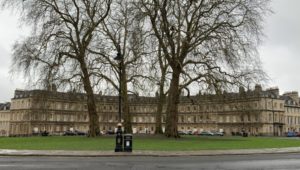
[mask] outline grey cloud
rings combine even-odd
[[[276,46],[287,46],[290,48],[294,48],[291,50],[297,50],[300,46],[300,11],[299,9],[300,5],[300,1],[298,0],[274,0],[272,4],[274,14],[268,17],[266,24],[265,30],[265,34],[268,36],[267,41],[267,43]]]
[[[261,57],[265,69],[272,79],[269,86],[279,86],[281,92],[295,90],[300,91],[300,79],[298,75],[298,68],[300,68],[300,58],[299,54],[300,40],[300,9],[299,11],[300,1],[298,0],[273,0],[272,6],[274,14],[268,17],[266,22],[265,29],[265,33],[267,36],[262,48],[260,49]]]
[[[9,67],[11,59],[11,56],[10,52],[0,45],[0,69],[7,68]]]
[[[260,48],[261,58],[262,59],[264,68],[273,80],[270,82],[269,86],[277,86],[280,88],[281,92],[286,91],[296,90],[300,91],[300,78],[298,68],[300,68],[300,57],[299,53],[300,45],[300,0],[273,0],[272,6],[274,14],[267,17],[264,30],[267,37],[264,42],[262,47]],[[0,101],[8,101],[13,95],[13,91],[17,88],[23,88],[25,83],[19,80],[10,80],[8,73],[10,62],[11,52],[9,51],[13,42],[19,39],[23,34],[17,23],[17,16],[12,16],[7,12],[2,15],[0,10],[0,19],[1,23],[0,32],[0,87],[2,91],[0,94]]]

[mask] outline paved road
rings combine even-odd
[[[220,156],[212,156],[166,157],[0,157],[0,170],[25,170],[48,169],[59,169],[74,170],[78,169],[91,170],[95,169],[112,170],[150,170],[154,169],[163,170],[180,170],[184,169],[191,170],[195,169],[212,170],[240,170],[244,169],[251,170],[283,170],[281,169],[290,170],[300,170],[300,153],[298,154],[273,154],[251,155],[242,155]]]

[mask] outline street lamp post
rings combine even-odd
[[[122,90],[121,91],[122,85],[122,68],[123,58],[122,54],[118,52],[116,57],[114,59],[118,61],[119,61],[119,69],[118,67],[119,71],[119,107],[118,120],[120,124],[121,122],[121,114],[122,110],[121,108],[122,104],[122,100],[121,96]]]
[[[272,102],[272,106],[273,120],[273,136],[276,136],[275,129],[275,123],[274,112],[273,99],[273,95],[271,96]]]
[[[118,67],[119,73],[119,100],[118,98],[119,105],[118,122],[117,126],[116,143],[115,152],[122,152],[123,150],[123,143],[122,126],[121,118],[122,106],[122,96],[121,98],[122,89],[121,91],[122,85],[122,68],[123,58],[122,54],[118,51],[117,56],[113,59],[119,61],[119,69]]]

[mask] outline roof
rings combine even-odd
[[[11,103],[9,102],[5,103],[0,103],[0,110],[10,110],[10,107]]]

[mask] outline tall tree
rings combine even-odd
[[[90,74],[90,69],[93,65],[93,61],[100,56],[91,53],[88,51],[102,40],[98,33],[98,28],[110,11],[111,0],[28,0],[24,1],[16,0],[4,0],[1,4],[5,7],[10,7],[16,9],[22,8],[22,20],[33,26],[33,32],[24,41],[16,43],[14,47],[13,69],[25,72],[25,75],[29,77],[39,77],[42,83],[48,83],[59,82],[64,84],[71,82],[80,82],[87,95],[87,102],[89,117],[89,136],[93,137],[100,133],[98,117],[96,109],[93,87],[93,75]]]
[[[209,0],[142,0],[136,2],[137,7],[147,16],[154,34],[157,38],[162,48],[163,53],[169,64],[172,70],[172,76],[170,86],[168,93],[167,105],[166,136],[171,137],[179,137],[177,130],[178,114],[178,107],[180,91],[184,88],[188,89],[187,87],[195,82],[199,82],[202,86],[204,85],[218,89],[223,86],[234,85],[239,85],[244,82],[252,79],[258,73],[260,73],[260,64],[256,49],[262,34],[262,22],[268,9],[269,1],[261,0],[254,1],[244,0],[221,0],[219,1]]]
[[[152,35],[153,36],[149,36],[149,40],[146,42],[150,44],[151,49],[150,51],[152,60],[150,60],[150,66],[151,66],[149,70],[148,75],[150,75],[148,80],[149,88],[153,90],[157,89],[157,91],[155,95],[157,99],[156,114],[156,119],[155,134],[161,134],[163,133],[162,128],[162,114],[164,113],[164,109],[163,109],[166,103],[166,99],[167,93],[166,89],[168,88],[168,70],[169,66],[167,61],[163,55],[161,47],[158,42],[156,38]]]
[[[158,47],[158,54],[157,58],[159,65],[160,74],[160,78],[158,82],[158,88],[159,88],[157,97],[158,97],[157,109],[156,118],[156,123],[155,134],[161,134],[163,133],[162,128],[162,122],[163,106],[165,105],[166,101],[165,83],[166,83],[168,67],[167,61],[165,59],[162,55],[161,48],[160,44]]]
[[[121,88],[122,110],[122,116],[125,133],[132,133],[131,115],[130,113],[128,97],[128,92],[132,92],[137,91],[132,88],[141,88],[142,84],[140,81],[146,77],[142,75],[145,64],[142,58],[145,54],[145,42],[144,38],[145,34],[142,28],[144,24],[138,15],[138,12],[131,2],[132,1],[116,0],[111,4],[115,9],[110,11],[108,16],[101,25],[101,30],[102,34],[107,40],[90,53],[99,54],[104,57],[97,60],[100,64],[96,64],[96,66],[105,65],[105,67],[93,67],[93,73],[107,82],[114,88],[117,89]],[[118,61],[114,61],[114,60],[118,53],[123,58]],[[121,82],[121,87],[119,87],[119,82]],[[121,76],[118,74],[121,70]],[[113,50],[115,53],[111,54]]]

